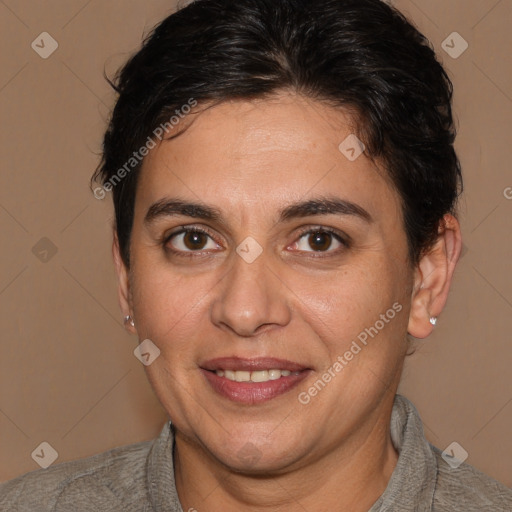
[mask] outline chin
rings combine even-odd
[[[227,439],[225,446],[219,446],[218,442],[210,446],[205,442],[206,447],[212,454],[216,458],[223,464],[233,470],[238,472],[251,474],[278,473],[282,471],[295,462],[297,454],[296,448],[299,444],[294,442],[290,439],[275,439],[270,443],[266,437],[259,438],[260,443],[252,436],[251,438],[239,439],[235,441],[231,438]]]

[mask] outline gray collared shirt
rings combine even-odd
[[[9,512],[183,512],[178,497],[174,480],[173,453],[174,436],[171,424],[167,422],[156,440],[124,446],[84,459],[58,464],[45,469],[36,470],[4,483],[0,484],[0,512]],[[391,418],[391,434],[393,443],[399,454],[398,462],[385,491],[368,512],[455,512],[512,512],[512,490],[464,463],[454,469],[442,458],[440,450],[428,443],[424,436],[421,420],[414,406],[404,397],[396,395]]]

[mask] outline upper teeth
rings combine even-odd
[[[282,377],[290,376],[291,372],[287,370],[273,369],[268,370],[258,371],[242,371],[220,370],[216,370],[216,374],[221,377],[224,377],[231,381],[244,382],[252,381],[253,382],[265,382],[271,380],[276,380]],[[294,372],[295,376],[300,372]]]

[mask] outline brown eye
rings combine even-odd
[[[210,235],[205,232],[195,229],[189,229],[187,230],[183,230],[170,236],[167,242],[175,252],[190,252],[214,249],[218,249],[218,245],[213,241]]]
[[[308,240],[309,245],[313,250],[318,251],[325,251],[329,249],[331,245],[332,241],[332,236],[330,233],[322,232],[316,232],[309,235]]]
[[[183,237],[183,242],[186,247],[191,250],[198,250],[203,248],[206,243],[206,236],[204,233],[196,232],[186,232]]]
[[[348,245],[341,236],[336,233],[326,229],[314,229],[305,232],[301,235],[298,241],[294,244],[294,249],[305,252],[328,252],[330,253],[334,252],[341,247],[348,247]]]

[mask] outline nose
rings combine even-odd
[[[264,252],[254,261],[249,263],[237,254],[233,254],[229,269],[216,288],[216,294],[211,304],[211,319],[214,325],[242,337],[251,337],[273,328],[285,326],[291,320],[291,312],[288,301],[289,291],[275,270],[271,269]]]

